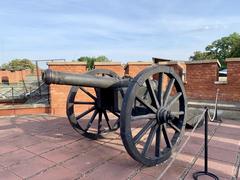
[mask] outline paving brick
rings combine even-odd
[[[39,143],[35,145],[30,146],[23,148],[26,149],[28,151],[29,151],[35,154],[40,154],[50,151],[59,147],[60,145],[54,143],[46,142],[42,142],[40,143]]]
[[[208,146],[208,157],[212,159],[219,160],[217,161],[222,161],[230,163],[235,163],[236,159],[237,153],[236,151],[232,151],[224,148],[225,147],[219,148],[217,148],[212,146]],[[203,154],[202,155],[203,157]]]
[[[67,160],[68,159],[69,159],[81,153],[79,152],[78,152],[72,149],[65,147],[61,147],[63,148],[59,148],[48,152],[40,155],[42,156],[40,157],[43,157],[47,159],[56,163],[59,163]]]
[[[185,166],[173,165],[172,165],[161,178],[163,180],[178,179],[183,171],[185,170]],[[160,175],[160,172],[159,173]]]
[[[202,169],[191,169],[185,178],[185,180],[193,180],[193,173],[200,171],[202,171]],[[203,175],[205,176],[201,176],[200,175],[199,180],[212,180],[214,179],[208,176]],[[231,178],[225,178],[218,175],[216,176],[221,180],[228,180]],[[209,172],[213,173],[210,171],[209,171]]]
[[[42,142],[37,138],[33,136],[24,134],[23,135],[12,138],[7,141],[8,142],[10,143],[8,144],[12,144],[19,147],[25,147],[40,143]]]
[[[223,142],[216,140],[216,139],[215,137],[213,141],[212,139],[209,143],[209,147],[210,146],[218,148],[221,148],[232,151],[238,151],[239,147],[240,146],[236,143],[231,143]]]
[[[202,145],[190,143],[187,143],[185,147],[183,148],[182,153],[191,154],[192,155],[196,155],[199,151]]]
[[[109,180],[116,179],[116,178],[120,180],[121,179],[125,179],[133,172],[135,168],[133,167],[131,168],[126,166],[122,166],[115,164],[107,162],[106,163],[98,167],[92,172],[86,175],[85,179],[90,179],[95,180],[93,179],[104,180]]]
[[[233,164],[224,162],[223,161],[219,161],[214,159],[210,159],[209,157],[208,162],[209,173],[210,171],[218,176],[222,176],[221,177],[230,179],[231,175],[232,177],[233,169]],[[198,159],[193,167],[193,169],[199,170],[203,170],[204,168],[204,162],[203,158],[198,158]]]
[[[42,133],[34,136],[37,138],[42,142],[50,143],[51,145],[51,143],[59,145],[66,145],[71,143],[77,140],[79,138],[75,138],[71,136],[65,135],[61,133],[45,132],[47,133]]]
[[[141,164],[131,158],[127,152],[123,152],[125,153],[122,153],[112,158],[109,162],[113,164],[115,164],[119,166],[129,167],[132,168],[132,167],[136,168],[141,166]]]
[[[3,180],[18,180],[23,179],[13,173],[6,169],[0,169],[0,179]]]
[[[64,180],[75,179],[73,178],[77,177],[73,172],[61,166],[57,166],[53,167],[44,172],[37,175],[29,179],[34,180],[41,180],[45,179],[54,180]]]
[[[161,164],[151,167],[146,167],[141,170],[141,173],[148,174],[146,175],[154,176],[155,178],[159,176],[161,172],[163,172],[166,167],[167,167],[168,163],[167,162],[162,164]]]
[[[80,154],[81,153],[86,152],[101,145],[102,144],[95,143],[97,142],[93,140],[89,140],[85,138],[80,140],[67,145],[65,146],[67,147],[71,149],[73,149],[71,150]]]
[[[233,139],[238,140],[240,139],[240,135],[239,131],[240,133],[240,128],[222,127],[224,126],[220,127],[222,126],[220,126],[217,131],[216,134],[217,135],[221,137],[223,136],[225,137],[229,137]]]
[[[107,160],[112,158],[118,154],[119,154],[119,151],[105,147],[100,147],[90,150],[86,153],[81,154],[78,156],[63,163],[62,165],[67,168],[72,170],[72,171],[80,173],[84,173],[94,168],[95,168],[103,163]]]
[[[27,178],[36,174],[37,173],[41,172],[41,171],[46,169],[54,165],[55,164],[43,158],[39,157],[35,157],[30,159],[21,162],[21,163],[14,165],[9,168],[9,170],[13,172],[19,176],[23,178]]]
[[[6,167],[10,166],[14,164],[17,164],[26,159],[32,158],[35,155],[25,150],[21,149],[17,150],[12,152],[6,153],[0,156],[0,163],[1,165]]]
[[[0,150],[0,155],[6,153],[18,150],[20,148],[16,146],[5,142],[3,143],[1,143]]]
[[[7,139],[15,137],[23,134],[25,132],[20,128],[16,128],[18,127],[11,128],[7,127],[5,128],[1,128],[0,134],[0,138],[1,142],[3,140],[7,140]]]
[[[141,173],[139,173],[131,179],[136,180],[154,180],[157,178],[155,177],[147,174]]]

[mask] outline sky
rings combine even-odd
[[[120,62],[135,61],[142,61],[151,60],[152,57],[156,57],[181,60],[186,60],[197,50],[202,50],[213,41],[234,32],[240,32],[240,0],[203,0],[199,1],[189,0],[173,0],[169,1],[157,0],[5,0],[0,0],[0,64],[16,58],[43,59],[61,59],[74,60],[82,56],[94,56],[105,55],[111,60]]]

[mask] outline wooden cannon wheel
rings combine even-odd
[[[98,97],[97,92],[100,88],[92,88],[88,87],[88,88],[80,86],[72,86],[69,93],[66,106],[67,110],[67,115],[70,123],[75,130],[79,133],[89,138],[94,139],[98,138],[102,133],[106,133],[110,131],[113,131],[119,128],[119,119],[120,115],[116,112],[111,112],[107,109],[105,109],[97,105],[101,99]],[[85,74],[96,76],[107,76],[116,78],[120,77],[114,72],[109,70],[97,69],[89,71]],[[88,96],[90,100],[84,101],[80,99],[83,97],[77,98],[77,94],[79,91],[85,95],[83,96]],[[83,107],[89,106],[89,108],[80,112],[76,108]],[[110,119],[109,114],[113,114],[117,119],[114,120]]]
[[[170,67],[164,66],[153,66],[143,70],[133,79],[124,97],[120,117],[121,127],[121,135],[125,148],[132,158],[141,163],[148,166],[152,166],[166,161],[171,155],[174,149],[181,138],[181,136],[185,128],[185,120],[187,109],[186,96],[183,84],[179,77]],[[146,92],[139,92],[144,88]]]

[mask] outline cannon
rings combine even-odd
[[[180,77],[174,71],[171,67],[158,65],[152,65],[138,73],[134,78],[128,77],[121,78],[114,72],[110,70],[99,69],[95,69],[82,74],[77,74],[53,71],[48,69],[43,73],[42,78],[45,83],[49,84],[72,85],[66,103],[66,113],[70,123],[73,128],[82,135],[92,139],[103,137],[107,132],[116,131],[119,127],[122,140],[124,146],[129,155],[135,160],[147,166],[152,166],[164,162],[170,157],[181,138],[184,131],[186,123],[187,101],[183,84]]]

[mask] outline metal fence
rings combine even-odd
[[[3,85],[5,84],[0,85],[0,104],[4,105],[8,105],[13,104],[11,105],[18,104],[49,104],[49,92],[48,85],[44,84],[46,83],[41,83],[39,87],[38,84],[39,83],[33,82],[35,83],[22,84],[24,83],[19,84]]]

